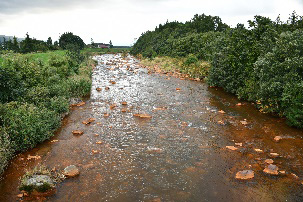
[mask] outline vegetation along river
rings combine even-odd
[[[13,160],[0,183],[0,201],[12,201],[17,200],[19,179],[25,172],[40,163],[50,168],[61,170],[72,164],[79,168],[80,173],[78,177],[67,179],[58,185],[56,194],[48,198],[49,201],[158,201],[302,201],[303,160],[302,155],[303,142],[302,131],[288,127],[283,119],[277,118],[258,112],[251,103],[241,102],[234,96],[223,92],[221,89],[211,88],[203,82],[177,78],[170,74],[148,73],[148,69],[140,68],[140,62],[129,55],[125,60],[120,54],[97,56],[99,65],[94,69],[91,96],[84,106],[73,107],[69,116],[64,119],[62,127],[52,139],[25,153],[20,154]],[[255,175],[249,180],[236,180],[236,173],[247,170]],[[277,175],[266,174],[263,170],[270,164],[277,166]],[[80,130],[85,133],[80,136],[73,136],[72,130]],[[93,117],[95,121],[87,125],[81,122]],[[27,158],[30,156],[38,156],[42,158]]]

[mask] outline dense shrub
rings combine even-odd
[[[5,168],[8,163],[9,159],[13,156],[13,152],[14,152],[11,146],[11,142],[10,142],[8,134],[4,130],[1,126],[0,128],[0,173],[2,173],[3,172]],[[1,105],[0,107],[1,109]]]
[[[56,112],[49,110],[45,108],[39,108],[32,104],[24,104],[16,102],[11,102],[5,105],[4,103],[2,112],[1,117],[3,121],[3,125],[9,135],[9,139],[11,143],[12,148],[16,151],[24,151],[29,148],[33,148],[38,143],[42,142],[47,139],[51,137],[53,132],[60,124],[60,116]]]
[[[69,101],[71,97],[79,97],[89,95],[91,86],[91,71],[93,62],[87,57],[76,55],[82,60],[73,61],[75,58],[74,53],[69,53],[65,55],[51,54],[48,61],[33,58],[29,55],[13,54],[9,52],[3,56],[3,60],[0,64],[0,160],[0,174],[7,164],[13,153],[23,151],[33,147],[51,137],[53,133],[60,125],[61,115],[69,111]],[[75,53],[80,55],[80,52]]]
[[[271,52],[269,52],[263,56],[259,57],[255,64],[255,72],[257,83],[256,92],[256,98],[261,101],[260,107],[265,108],[265,111],[279,113],[286,116],[291,124],[298,127],[303,127],[303,92],[302,88],[303,84],[303,30],[302,29],[292,32],[285,32],[281,34],[274,47]]]

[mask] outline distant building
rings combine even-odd
[[[13,36],[10,36],[0,35],[0,43],[1,43],[5,41],[13,40]],[[24,38],[17,38],[17,41],[20,42],[24,40]]]
[[[110,48],[110,45],[109,44],[99,43],[95,43],[95,45],[97,48],[108,49]]]

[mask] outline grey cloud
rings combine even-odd
[[[61,9],[65,9],[82,6],[86,7],[88,6],[92,7],[94,3],[97,3],[101,1],[99,0],[84,0],[86,1],[80,0],[1,0],[0,10],[0,14],[13,14],[23,12],[27,12],[33,10],[40,10],[38,9],[44,10]],[[101,2],[110,1],[108,0],[102,0]]]

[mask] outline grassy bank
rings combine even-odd
[[[27,54],[24,55],[12,53],[5,54],[1,56],[0,71],[0,173],[2,173],[10,158],[18,152],[25,151],[50,138],[55,130],[60,126],[62,114],[69,112],[70,98],[77,97],[81,97],[89,94],[91,86],[91,74],[92,68],[95,63],[88,57],[71,52],[65,51],[56,51],[54,52]]]
[[[145,66],[153,68],[153,67],[157,67],[161,69],[162,71],[167,72],[179,72],[183,74],[189,75],[192,78],[197,78],[202,79],[206,77],[207,77],[210,66],[210,62],[204,61],[198,60],[195,56],[191,55],[186,58],[178,57],[179,58],[174,58],[166,56],[159,56],[152,59],[148,58],[145,58],[141,60],[141,64]]]

